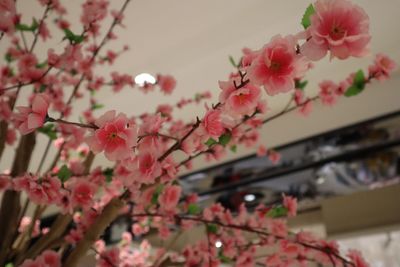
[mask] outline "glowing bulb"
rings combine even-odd
[[[215,242],[215,247],[218,248],[222,247],[222,242],[218,240],[218,241]]]
[[[317,184],[320,185],[324,183],[325,182],[325,178],[321,176],[322,177],[318,177],[316,181]]]
[[[256,198],[257,197],[253,194],[247,194],[244,196],[244,200],[247,202],[251,202],[255,200]]]
[[[154,76],[153,76],[148,73],[142,73],[138,75],[137,75],[134,80],[135,80],[135,83],[140,86],[144,86],[146,84],[155,84],[156,82],[156,80]]]

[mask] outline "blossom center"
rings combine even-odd
[[[337,40],[343,38],[346,32],[341,26],[334,24],[331,29],[330,34],[331,38],[335,40]]]

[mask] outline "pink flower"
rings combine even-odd
[[[14,23],[17,22],[17,17],[15,5],[15,1],[11,0],[0,0],[0,15],[1,13],[0,20],[0,31],[8,33],[10,33],[14,31]]]
[[[139,156],[138,155],[137,169],[134,171],[134,175],[139,182],[148,184],[154,182],[155,178],[161,175],[161,166],[155,153],[149,150],[147,151],[141,152]]]
[[[280,161],[281,157],[281,154],[278,152],[274,150],[268,150],[268,157],[270,161],[274,164],[276,164]]]
[[[369,67],[369,75],[372,76],[381,81],[388,79],[390,75],[397,67],[396,63],[391,59],[387,56],[383,54],[377,54],[373,65]]]
[[[96,186],[92,183],[88,181],[80,179],[81,180],[76,180],[76,182],[72,185],[71,194],[71,199],[72,205],[80,206],[84,208],[89,208],[93,200],[94,196],[96,192]]]
[[[355,250],[349,250],[349,251],[347,255],[351,260],[355,266],[356,267],[368,267],[370,266],[364,259],[359,251]]]
[[[288,211],[288,215],[289,217],[293,217],[296,216],[297,212],[297,200],[294,198],[290,196],[283,195],[283,205]]]
[[[204,127],[207,133],[213,138],[217,139],[223,134],[225,130],[221,122],[221,111],[219,110],[208,110],[202,122],[202,124]]]
[[[260,89],[256,86],[249,84],[245,86],[230,93],[229,97],[228,97],[224,106],[228,114],[232,115],[234,117],[238,117],[246,115],[251,115],[256,109],[260,95]]]
[[[301,105],[298,110],[300,114],[304,116],[308,116],[312,111],[312,101],[308,100],[302,104]]]
[[[256,153],[258,157],[262,157],[267,155],[268,150],[267,149],[264,145],[260,145],[258,148]]]
[[[27,134],[34,131],[37,128],[41,127],[45,122],[49,105],[49,99],[47,95],[43,93],[35,94],[33,98],[31,107],[17,107],[19,113],[14,115],[14,120],[18,128],[23,135]]]
[[[159,198],[159,203],[164,210],[167,211],[174,211],[178,204],[182,189],[180,186],[172,185],[170,186],[166,186],[161,194]]]
[[[61,260],[60,255],[56,252],[51,250],[47,250],[43,252],[40,257],[41,261],[43,262],[45,267],[61,267]]]
[[[163,93],[166,94],[171,94],[174,89],[175,89],[176,85],[176,81],[174,77],[170,75],[158,75],[157,78],[157,82],[160,87],[161,91],[165,92]]]
[[[128,119],[125,114],[121,113],[116,116],[116,111],[108,111],[95,121],[95,125],[99,127],[92,136],[89,136],[86,140],[91,150],[96,153],[104,151],[106,157],[111,161],[122,160],[128,157],[132,154],[132,147],[137,143],[137,129],[135,125],[132,126],[128,124]]]
[[[320,90],[319,95],[323,104],[325,105],[329,105],[331,106],[335,104],[337,100],[337,96],[336,93],[338,90],[338,85],[337,85],[333,82],[328,80],[324,80],[319,84]]]
[[[119,266],[120,260],[120,252],[118,247],[114,247],[112,248],[107,250],[101,253],[97,264],[96,266],[101,267],[110,267]]]
[[[368,16],[363,9],[347,0],[319,0],[314,4],[315,12],[311,17],[311,25],[307,30],[310,39],[301,47],[301,53],[312,60],[318,60],[324,57],[329,49],[331,53],[331,58],[336,57],[340,59],[345,59],[350,56],[361,57],[365,55],[368,51],[367,47],[370,41],[371,37],[369,33],[369,20]]]
[[[263,85],[266,91],[270,95],[274,95],[280,93],[284,93],[294,89],[295,85],[294,79],[303,76],[308,67],[308,61],[301,55],[296,54],[295,48],[296,44],[293,36],[282,37],[279,35],[272,38],[270,43],[264,46],[259,53],[258,57],[254,60],[248,70],[248,76],[251,82],[257,85]]]

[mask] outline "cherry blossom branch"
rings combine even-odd
[[[56,119],[49,117],[47,119],[48,122],[53,122],[63,124],[65,124],[77,126],[83,128],[98,129],[98,127],[97,126],[93,124],[89,124],[74,122],[67,121],[62,119]]]
[[[331,257],[331,256],[335,257],[344,263],[344,264],[349,265],[356,267],[356,265],[342,256],[328,248],[322,247],[315,245],[310,244],[300,241],[287,239],[287,238],[250,227],[245,225],[227,224],[217,220],[213,221],[214,220],[208,220],[204,218],[196,216],[184,215],[178,214],[173,215],[174,219],[178,222],[182,220],[188,220],[204,224],[206,225],[211,224],[217,225],[221,227],[226,228],[234,229],[256,234],[260,236],[267,237],[273,237],[279,240],[285,240],[292,243],[296,244],[315,250],[322,252]],[[132,217],[171,217],[171,215],[167,215],[159,213],[138,213],[136,214],[131,214]]]

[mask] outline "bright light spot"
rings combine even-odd
[[[142,73],[138,75],[137,75],[134,80],[135,80],[135,83],[140,86],[144,86],[146,83],[149,84],[155,84],[156,82],[156,81],[155,77],[147,73]]]
[[[325,181],[325,178],[321,176],[322,177],[318,177],[316,181],[316,182],[318,185],[322,185]]]
[[[222,242],[218,240],[218,241],[215,242],[215,247],[218,248],[222,247]]]
[[[257,197],[253,194],[247,194],[244,196],[244,200],[247,202],[251,202],[255,200],[256,198]]]

